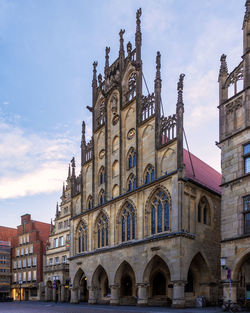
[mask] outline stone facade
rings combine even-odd
[[[220,101],[219,105],[220,123],[220,141],[218,144],[221,149],[222,183],[221,231],[221,237],[222,241],[221,248],[222,265],[221,278],[223,283],[224,297],[235,302],[241,298],[247,298],[250,300],[249,290],[250,292],[250,226],[249,228],[250,210],[250,43],[249,39],[250,25],[250,0],[246,1],[246,11],[243,23],[243,55],[241,63],[229,74],[228,71],[225,54],[221,58],[221,66],[219,74],[219,79]],[[231,87],[233,94],[230,94]]]
[[[219,297],[220,217],[220,174],[183,148],[183,118],[184,114],[183,91],[184,74],[181,74],[177,86],[178,93],[176,111],[172,116],[164,117],[161,112],[161,54],[157,53],[154,93],[146,96],[142,95],[141,24],[141,9],[136,15],[135,49],[129,41],[126,56],[124,49],[123,30],[119,32],[120,40],[119,56],[110,66],[109,61],[110,48],[106,47],[104,79],[101,74],[97,75],[97,61],[93,65],[92,95],[93,103],[88,108],[92,114],[93,135],[90,141],[86,142],[84,121],[82,127],[81,158],[80,175],[76,176],[75,169],[75,158],[71,161],[66,188],[63,188],[61,211],[66,204],[70,209],[70,248],[69,269],[71,297],[71,303],[86,301],[91,304],[96,303],[153,305],[171,305],[176,308],[194,305],[196,297],[203,295],[210,303],[215,303]],[[47,260],[57,253],[47,249]],[[58,235],[57,230],[50,236],[51,240]],[[56,225],[64,215],[56,219]]]
[[[70,297],[69,286],[70,281],[69,274],[69,265],[68,261],[70,249],[70,222],[69,220],[71,216],[71,196],[69,188],[69,184],[66,184],[66,191],[64,186],[63,189],[63,194],[61,198],[62,202],[61,201],[60,211],[57,204],[56,213],[54,224],[51,222],[50,234],[49,239],[47,246],[44,265],[44,275],[45,297],[45,301],[51,301],[68,302]],[[70,178],[70,172],[69,175]]]

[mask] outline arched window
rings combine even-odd
[[[134,148],[132,148],[129,150],[128,157],[128,169],[130,169],[134,167],[135,165],[136,167],[136,152]]]
[[[112,147],[112,152],[114,152],[118,150],[119,148],[119,137],[117,136],[115,136],[113,140]]]
[[[116,159],[113,163],[112,168],[112,177],[115,177],[119,175],[119,163]]]
[[[135,211],[133,207],[130,203],[127,202],[122,209],[121,222],[121,235],[122,242],[127,241],[133,239],[135,239]]]
[[[102,166],[99,171],[99,183],[100,185],[104,183],[104,179],[105,175],[104,167]]]
[[[104,190],[102,189],[99,194],[98,201],[99,205],[105,204],[104,203],[105,198],[104,195]]]
[[[147,184],[155,180],[155,171],[153,166],[152,165],[148,165],[146,168],[144,176],[144,183]]]
[[[210,219],[210,207],[207,198],[204,196],[202,196],[199,202],[198,207],[198,222],[205,224],[210,225],[211,220]]]
[[[164,231],[168,231],[170,228],[170,211],[169,200],[167,196],[163,191],[159,190],[158,190],[153,197],[151,203],[151,234],[160,233]]]
[[[76,237],[78,241],[78,253],[80,253],[86,251],[87,251],[87,228],[86,224],[82,221],[78,227],[77,230],[77,235]]]
[[[107,214],[101,213],[97,219],[97,247],[99,248],[103,247],[108,246],[109,242],[109,230],[108,219],[106,215]]]
[[[136,189],[136,176],[135,178],[134,174],[131,174],[128,179],[127,184],[127,190],[128,192],[132,191]]]
[[[89,196],[87,200],[86,206],[88,210],[92,209],[92,196]]]
[[[115,198],[119,196],[119,187],[116,183],[116,186],[115,184],[112,190],[112,198]]]

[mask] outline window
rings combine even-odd
[[[37,279],[37,273],[35,269],[33,272],[33,281],[36,281]]]
[[[17,261],[14,261],[13,264],[13,268],[16,269],[17,267]]]
[[[243,203],[244,219],[244,232],[246,233],[250,233],[250,195],[249,195],[243,198]]]
[[[14,273],[13,277],[13,281],[16,282],[17,280],[17,273]]]
[[[63,246],[64,244],[64,237],[62,236],[60,237],[59,238],[59,246]]]
[[[58,238],[55,238],[54,241],[54,248],[57,248],[58,246]]]
[[[65,255],[63,256],[62,257],[62,263],[66,263],[67,261],[67,256]]]
[[[28,267],[31,267],[31,257],[29,257],[28,260]]]
[[[27,246],[25,249],[25,255],[27,255],[29,250]]]
[[[23,242],[23,240],[21,236],[20,238],[20,244],[24,243]]]
[[[21,248],[21,255],[24,255],[24,250],[25,249]]]
[[[20,250],[18,248],[16,251],[16,256],[20,256]]]
[[[33,252],[33,245],[31,245],[30,248],[30,254],[34,253]]]
[[[33,258],[33,266],[36,266],[37,264],[37,260],[36,256],[34,257]]]
[[[23,272],[23,281],[26,281],[26,272]]]
[[[127,186],[127,190],[128,192],[132,191],[136,189],[136,177],[132,174],[131,174],[128,179]]]
[[[65,220],[64,223],[64,228],[67,228],[68,226],[68,220]]]
[[[26,241],[26,236],[24,236],[23,238],[23,242],[25,245]]]
[[[210,207],[207,199],[204,195],[203,198],[202,196],[198,205],[198,222],[205,224],[210,225]]]
[[[49,261],[49,265],[52,265],[53,263],[53,258],[50,258]]]
[[[135,97],[136,93],[136,72],[133,72],[130,76],[128,82],[128,92],[126,94],[126,100],[129,101],[130,101]]]
[[[18,274],[18,280],[21,281],[22,279],[22,273],[20,271]]]
[[[23,268],[26,268],[26,259],[23,259]]]
[[[136,167],[136,153],[134,148],[131,148],[128,154],[128,169],[130,169],[134,167],[135,165]]]
[[[88,210],[92,209],[92,198],[90,195],[87,200],[87,206]]]
[[[155,180],[155,171],[153,166],[152,165],[148,165],[145,171],[144,178],[144,183],[147,184]]]
[[[68,207],[65,207],[64,210],[64,214],[67,214],[68,212]]]
[[[70,241],[70,234],[67,234],[66,237],[66,242],[69,243]]]
[[[246,174],[250,173],[250,143],[246,145],[245,144],[243,148],[244,158],[244,170],[245,174]]]
[[[102,189],[99,194],[99,202],[98,200],[99,205],[105,204],[104,203],[104,190]]]
[[[97,222],[97,244],[98,248],[108,246],[109,242],[109,229],[108,220],[107,216],[103,213],[98,217]]]
[[[18,267],[20,270],[21,266],[21,260],[19,260],[18,263]]]
[[[31,288],[30,291],[30,296],[33,297],[37,297],[38,294],[37,289],[38,288]],[[34,281],[34,278],[33,279]]]
[[[99,183],[100,185],[104,183],[105,171],[104,173],[104,168],[103,165],[99,171]]]
[[[86,251],[87,251],[87,228],[86,224],[82,221],[78,227],[77,231],[77,235],[76,238],[78,238],[78,253],[80,253]]]
[[[112,166],[112,177],[115,177],[119,175],[119,162],[116,160],[115,160]]]
[[[117,136],[115,136],[113,140],[112,149],[113,152],[117,151],[119,148],[119,137]]]
[[[58,229],[62,229],[63,224],[64,223],[60,222],[58,224]]]
[[[135,212],[133,207],[130,203],[126,203],[123,209],[122,210],[121,224],[122,242],[133,239],[135,239]]]
[[[31,271],[28,271],[28,281],[31,281]]]
[[[27,234],[26,237],[26,242],[29,243],[29,234]]]
[[[167,196],[163,191],[159,190],[155,194],[151,202],[151,234],[159,233],[164,231],[168,231],[170,227],[170,221],[169,212],[170,210],[169,205],[169,201]]]
[[[55,260],[55,264],[59,264],[59,257],[56,257]]]

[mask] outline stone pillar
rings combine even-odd
[[[56,302],[56,288],[53,288],[52,294],[53,300],[53,302]]]
[[[210,292],[210,287],[209,283],[201,283],[200,286],[200,295],[204,296],[206,299],[206,300],[210,302],[211,301]]]
[[[96,304],[97,300],[96,297],[96,288],[91,286],[89,288],[88,286],[89,294],[88,304]]]
[[[187,282],[181,281],[174,281],[173,284],[173,294],[172,307],[175,308],[185,308],[185,296],[184,292],[185,284]]]
[[[61,287],[60,302],[65,302],[65,287],[63,284]]]
[[[72,288],[71,291],[71,299],[70,303],[75,304],[79,303],[78,296],[78,288]]]
[[[110,304],[113,305],[118,305],[120,302],[118,293],[119,291],[119,286],[117,285],[112,285],[110,286],[111,290],[111,295]]]
[[[148,301],[147,291],[147,287],[148,285],[144,283],[139,283],[138,285],[137,283],[138,291],[138,295],[137,304],[141,306],[147,305]]]
[[[49,293],[48,295],[49,291],[47,286],[45,286],[45,301],[49,301],[50,300],[49,297]]]

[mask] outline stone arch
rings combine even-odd
[[[111,294],[111,291],[109,286],[110,284],[110,280],[108,274],[108,273],[101,264],[99,264],[94,272],[92,276],[91,283],[92,289],[93,287],[95,291],[96,289],[96,294],[97,302],[100,303],[106,302],[108,301]]]
[[[112,152],[114,152],[118,150],[119,148],[119,137],[117,135],[113,138],[112,145]]]
[[[131,106],[126,113],[125,120],[126,122],[129,117],[130,119],[131,113],[132,115],[135,114],[135,109]]]
[[[112,176],[113,178],[119,175],[119,164],[118,160],[116,160],[113,162],[112,169]]]
[[[119,188],[118,184],[116,184],[113,186],[112,193],[112,198],[115,198],[119,196]]]
[[[144,129],[142,134],[142,138],[143,138],[148,135],[148,132],[152,130],[154,127],[150,124],[148,124]]]
[[[117,270],[116,271],[114,279],[115,284],[119,286],[119,291],[120,301],[121,305],[125,301],[129,299],[130,304],[134,299],[134,304],[136,300],[136,278],[135,273],[132,267],[127,261],[123,261],[119,266]]]
[[[104,145],[104,132],[102,131],[98,134],[97,139],[97,145],[99,148]]]
[[[171,172],[176,169],[177,161],[176,151],[170,148],[167,148],[163,155],[162,159],[161,160],[161,171],[160,176],[163,176]]]
[[[87,284],[88,286],[87,277],[85,274],[85,273],[82,268],[79,268],[76,273],[73,280],[73,284],[74,296],[75,299],[73,300],[75,303],[80,302],[87,302],[88,300],[88,291]]]
[[[133,73],[136,73],[136,71],[134,67],[134,66],[131,65],[131,63],[129,63],[126,70],[125,69],[125,74],[123,76],[122,82],[123,98],[123,103],[129,102],[128,101],[128,97],[127,99],[126,95],[129,90],[129,80],[132,74],[133,76]]]
[[[200,197],[197,208],[197,221],[203,224],[210,225],[211,227],[212,221],[212,208],[211,204],[209,200],[210,200],[206,195],[202,194]]]
[[[238,276],[241,268],[244,263],[248,261],[249,258],[250,260],[250,248],[248,248],[238,255],[238,256],[234,261],[234,265],[232,267],[232,271],[231,276],[233,281],[237,281],[238,280]]]

